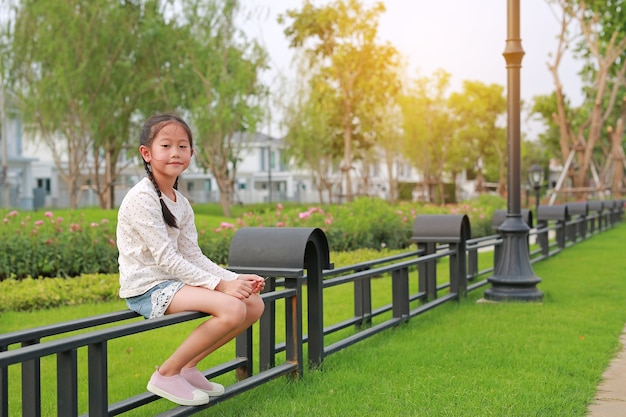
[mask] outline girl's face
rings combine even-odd
[[[160,130],[155,136],[149,148],[148,146],[140,145],[140,152],[145,161],[151,165],[152,172],[156,179],[167,179],[174,181],[189,165],[193,152],[189,138],[184,128],[175,122],[170,122],[164,126]]]

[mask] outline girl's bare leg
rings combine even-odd
[[[261,298],[255,295],[253,295],[243,301],[247,307],[247,313],[245,321],[239,328],[235,329],[222,338],[184,366],[185,368],[196,366],[200,361],[219,348],[240,334],[259,319],[264,309],[264,304]]]
[[[159,368],[159,374],[166,376],[178,375],[183,367],[193,366],[209,354],[236,336],[257,320],[263,310],[263,303],[259,296],[255,294],[244,300],[240,300],[234,297],[220,292],[199,287],[185,286],[178,291],[167,310],[168,314],[184,311],[200,311],[211,315],[212,317],[197,327]]]

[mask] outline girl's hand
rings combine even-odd
[[[253,292],[258,294],[259,293],[264,289],[265,285],[265,280],[264,278],[254,274],[240,274],[237,279],[240,280],[245,280],[251,282],[253,285]]]
[[[240,274],[236,280],[228,281],[222,280],[214,289],[235,297],[239,299],[243,299],[248,298],[251,294],[260,292],[264,287],[265,283],[262,277],[252,274]]]

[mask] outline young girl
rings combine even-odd
[[[190,203],[177,189],[178,178],[189,165],[193,152],[193,142],[190,128],[182,118],[172,114],[160,114],[147,119],[141,131],[139,151],[143,159],[147,175],[127,193],[119,209],[117,231],[117,240],[119,252],[120,297],[125,298],[129,308],[148,318],[185,311],[199,311],[212,315],[209,319],[199,325],[150,378],[147,389],[155,394],[181,405],[201,405],[209,402],[209,396],[219,396],[225,391],[222,385],[207,380],[196,367],[201,360],[242,332],[258,320],[264,309],[264,303],[258,294],[265,286],[261,276],[246,274],[238,275],[219,266],[203,255],[198,245],[193,212]]]

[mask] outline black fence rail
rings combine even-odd
[[[415,248],[404,253],[334,269],[331,262],[325,233],[317,228],[243,228],[237,231],[230,245],[229,268],[239,273],[254,272],[269,278],[262,296],[267,308],[258,323],[258,340],[254,340],[252,327],[236,338],[234,359],[203,371],[208,378],[234,372],[238,381],[227,387],[224,396],[212,398],[211,404],[195,407],[175,406],[160,416],[188,416],[281,376],[301,378],[306,367],[319,368],[327,356],[378,333],[401,324],[444,303],[465,297],[467,293],[488,284],[488,277],[501,257],[502,238],[497,230],[507,216],[507,212],[496,212],[493,219],[494,235],[472,239],[469,219],[463,215],[419,215],[412,226]],[[58,416],[76,416],[80,415],[79,405],[78,350],[87,350],[88,416],[116,416],[142,407],[160,398],[147,391],[115,403],[109,403],[108,343],[113,340],[201,318],[205,314],[193,312],[175,314],[145,321],[133,312],[126,310],[0,335],[0,417],[21,415],[29,417],[42,415],[42,397],[41,358],[56,356],[56,410]],[[624,200],[613,200],[538,207],[535,226],[532,211],[523,211],[522,216],[529,228],[529,252],[532,263],[547,258],[574,244],[612,227],[623,219]],[[336,286],[351,285],[353,296],[353,313],[337,322],[328,323],[324,314],[324,296]],[[9,369],[12,365],[21,367],[21,404],[9,403]],[[378,291],[389,293],[389,303],[373,305],[374,283]],[[280,325],[284,330],[284,340],[278,342],[277,331]],[[277,302],[284,303],[284,314],[277,314]],[[110,326],[103,329],[94,329],[102,325]],[[308,355],[304,359],[304,345]],[[306,335],[303,324],[306,319]]]

